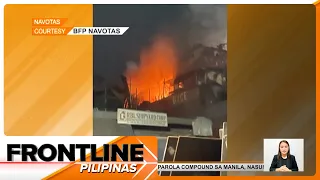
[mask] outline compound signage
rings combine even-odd
[[[117,111],[117,120],[118,124],[138,125],[146,126],[150,126],[167,127],[168,125],[168,121],[167,114],[165,113],[154,112],[146,111],[133,110],[127,109],[123,109],[119,108]]]

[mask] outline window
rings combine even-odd
[[[178,82],[178,83],[174,85],[174,90],[180,89],[185,87],[184,86],[183,82]]]
[[[207,73],[207,77],[210,81],[214,81],[215,79],[216,72],[212,71]]]
[[[201,73],[198,73],[197,78],[197,84],[200,85],[205,84],[206,80],[206,77],[204,73],[203,72],[199,72]]]
[[[183,88],[183,83],[181,82],[178,83],[178,87],[179,89]]]

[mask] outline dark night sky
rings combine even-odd
[[[154,36],[160,34],[164,34],[172,37],[177,44],[178,49],[183,53],[183,49],[188,45],[188,36],[190,36],[190,27],[195,27],[196,25],[191,23],[193,17],[192,8],[188,5],[94,5],[94,26],[99,27],[130,27],[123,36],[94,36],[94,74],[104,77],[107,81],[109,83],[125,71],[127,61],[134,61],[138,62],[140,50],[144,47],[148,45]],[[212,7],[217,5],[195,5],[195,8],[193,8],[200,18],[206,20],[204,21],[200,22],[199,28],[202,23],[207,24],[214,24],[213,29],[217,30],[222,29],[226,31],[226,11],[223,9],[212,9]],[[216,23],[217,18],[224,23]],[[208,32],[201,31],[201,33],[194,33],[197,34],[204,34]],[[211,14],[216,11],[221,14]],[[213,20],[210,16],[218,17]],[[209,27],[209,31],[211,32],[212,27]],[[209,21],[205,18],[205,17],[209,17]]]

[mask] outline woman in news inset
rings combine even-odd
[[[290,154],[290,148],[289,144],[286,140],[282,140],[281,142],[280,140],[278,154],[274,156],[272,163],[270,167],[270,171],[285,172],[298,171],[298,168],[295,156]]]

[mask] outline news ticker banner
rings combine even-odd
[[[181,172],[187,172],[191,171],[198,172],[209,172],[218,171],[218,172],[222,171],[226,172],[237,171],[244,171],[242,172],[252,171],[256,172],[260,171],[264,171],[264,163],[234,163],[212,162],[188,162],[180,163],[156,162],[158,163],[149,162],[148,164],[155,164],[157,168],[157,172],[166,172],[164,171],[170,172],[174,171]],[[138,169],[137,168],[138,164],[143,164],[145,163],[133,162],[122,162],[118,163],[110,162],[75,162],[81,165],[79,169],[80,173],[136,173]]]
[[[33,18],[32,21],[32,35],[45,36],[69,35],[122,35],[130,28],[128,27],[68,27],[64,26],[68,19],[66,18]]]
[[[6,137],[6,140],[10,140],[5,146],[1,142],[1,148],[5,150],[0,152],[3,160],[0,164],[0,173],[1,177],[8,177],[15,176],[16,180],[28,178],[33,179],[48,179],[52,180],[59,179],[83,179],[88,178],[93,179],[112,178],[133,179],[142,179],[161,178],[158,174],[159,171],[263,171],[263,163],[243,163],[199,162],[181,162],[177,163],[169,162],[158,162],[158,141],[156,137],[143,136],[111,137],[100,137],[98,136],[94,138],[88,137],[75,138],[71,137],[38,137],[37,143],[33,143],[26,137],[20,137],[20,140],[13,137]],[[107,143],[100,143],[104,140]],[[66,142],[74,142],[72,144]]]

